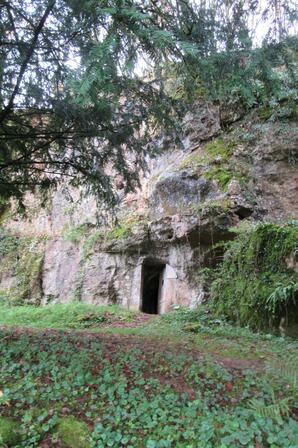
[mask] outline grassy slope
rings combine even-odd
[[[246,329],[235,328],[203,312],[180,311],[153,319],[150,323],[133,328],[124,327],[139,316],[116,307],[92,307],[80,304],[66,305],[54,305],[43,308],[26,307],[14,308],[0,307],[0,323],[8,325],[0,330],[2,368],[0,374],[0,426],[6,429],[4,443],[8,444],[7,428],[17,422],[20,429],[12,447],[36,447],[103,448],[107,447],[154,448],[227,448],[247,446],[253,448],[298,448],[297,396],[297,372],[298,344],[295,340],[255,334]],[[21,329],[9,325],[34,327],[39,330]],[[71,330],[69,334],[53,328]],[[77,326],[82,332],[77,333],[72,329]],[[265,371],[266,363],[271,369]]]
[[[286,350],[296,350],[297,343],[290,339],[285,339],[268,334],[262,334],[254,333],[247,329],[230,325],[222,320],[209,318],[207,314],[184,310],[163,316],[154,317],[150,322],[143,325],[134,324],[140,313],[127,310],[115,305],[109,306],[97,306],[80,303],[72,303],[70,304],[55,304],[44,307],[26,306],[10,306],[0,305],[0,325],[9,325],[39,329],[76,330],[86,330],[93,333],[101,333],[125,335],[133,335],[157,339],[174,343],[183,343],[199,348],[202,352],[241,359],[261,359],[272,356],[278,356]]]
[[[10,325],[23,326],[42,329],[46,328],[63,329],[86,328],[92,326],[100,327],[101,324],[111,321],[115,315],[119,319],[128,320],[132,319],[135,313],[121,308],[117,306],[97,306],[80,303],[74,303],[70,304],[55,304],[44,307],[32,306],[10,306],[0,305],[0,325]]]

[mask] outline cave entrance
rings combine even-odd
[[[147,261],[147,260],[143,263],[142,270],[142,285],[141,298],[142,296],[141,305],[141,311],[145,313],[152,314],[159,314],[160,310],[160,301],[163,279],[163,275],[165,264],[157,261]]]

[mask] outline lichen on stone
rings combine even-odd
[[[39,238],[23,237],[14,236],[8,233],[2,233],[0,241],[0,254],[3,261],[0,268],[0,277],[4,276],[8,273],[12,278],[11,285],[9,288],[1,290],[1,297],[8,300],[11,303],[20,305],[28,303],[40,304],[42,295],[41,284],[41,274],[44,255],[43,240]]]

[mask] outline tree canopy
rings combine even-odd
[[[191,2],[187,0],[34,0],[4,0],[0,5],[0,198],[5,199],[15,197],[21,200],[25,192],[38,188],[44,191],[66,177],[73,186],[84,186],[85,191],[94,193],[98,198],[111,202],[115,200],[113,177],[117,172],[122,176],[125,192],[135,186],[146,156],[154,150],[152,135],[155,126],[175,125],[175,112],[198,96],[217,101],[224,99],[242,101],[248,108],[280,92],[280,98],[293,89],[295,81],[296,37],[288,37],[291,24],[297,20],[291,2],[273,1],[260,11],[261,2],[257,0],[205,0]],[[262,37],[262,45],[252,22],[254,17],[269,23]],[[273,68],[282,65],[286,66],[286,76],[281,77]],[[169,88],[173,79],[180,89]]]

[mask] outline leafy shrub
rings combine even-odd
[[[269,311],[274,315],[280,314],[283,310],[287,311],[288,305],[296,305],[298,297],[298,283],[292,282],[285,286],[282,284],[278,284],[275,290],[271,293],[266,302],[266,306]]]

